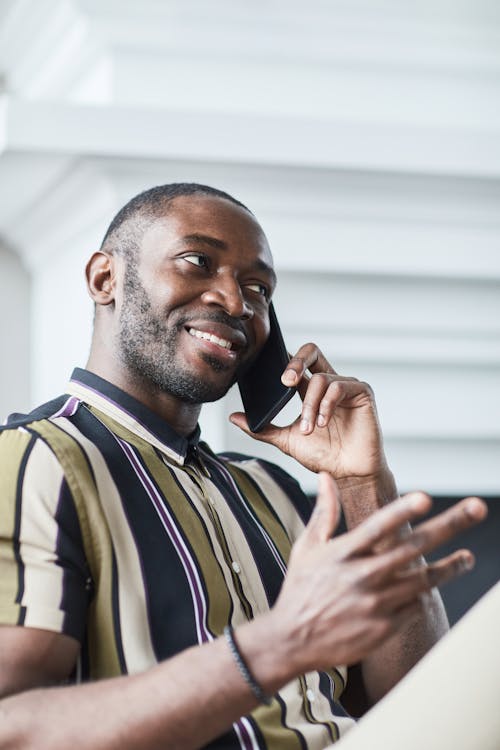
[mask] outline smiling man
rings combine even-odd
[[[65,394],[25,416],[14,415],[0,433],[0,695],[0,747],[5,748],[124,750],[167,748],[273,748],[319,750],[338,740],[353,724],[350,714],[360,715],[391,688],[447,630],[446,616],[435,587],[471,567],[473,559],[466,549],[427,567],[421,555],[484,517],[485,505],[473,497],[412,531],[408,524],[428,510],[430,501],[422,493],[400,499],[387,466],[372,392],[365,383],[338,375],[314,344],[304,344],[290,361],[282,381],[297,386],[303,401],[301,414],[287,427],[270,426],[257,435],[321,475],[315,510],[292,478],[271,464],[235,454],[216,455],[200,439],[198,419],[202,403],[221,398],[263,346],[269,331],[269,304],[276,282],[268,241],[251,211],[230,196],[203,185],[175,184],[154,188],[132,199],[113,220],[100,249],[87,264],[88,290],[97,308],[88,368],[75,370]],[[349,533],[333,538],[342,503]],[[234,414],[233,422],[248,433],[244,414]]]

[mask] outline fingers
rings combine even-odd
[[[325,373],[313,375],[309,381],[303,399],[300,428],[302,433],[307,434],[313,431],[315,426],[326,427],[337,407],[348,402],[351,408],[359,406],[371,400],[371,389],[367,384],[353,379]]]
[[[307,526],[300,539],[300,546],[307,545],[315,545],[330,540],[340,520],[340,504],[339,493],[335,482],[331,476],[325,472],[320,472],[318,484],[318,493],[314,510]]]
[[[295,356],[291,357],[286,369],[282,377],[282,382],[288,386],[297,386],[308,369],[311,372],[325,372],[331,374],[335,374],[334,370],[318,347],[312,343],[302,345]]]
[[[399,567],[403,567],[413,561],[481,521],[487,516],[487,506],[481,499],[472,497],[464,499],[451,508],[431,519],[421,524],[412,531],[405,540],[389,551],[379,556],[376,565],[382,573],[392,572]]]
[[[343,546],[342,552],[344,556],[358,556],[364,553],[371,553],[376,544],[392,540],[396,532],[405,524],[418,518],[430,510],[432,502],[429,496],[421,492],[414,492],[394,501],[372,514],[358,526],[338,540]]]
[[[462,549],[451,554],[435,563],[424,565],[404,571],[395,578],[393,584],[387,586],[379,593],[377,602],[380,612],[392,612],[402,606],[406,606],[406,602],[414,601],[417,596],[435,587],[440,587],[455,578],[469,571],[474,567],[475,561],[474,555],[468,550]]]
[[[320,350],[315,344],[310,343],[301,347],[295,356],[291,358],[282,377],[282,381],[286,386],[296,386],[303,401],[300,429],[303,434],[310,434],[315,426],[324,427],[328,424],[336,407],[346,401],[350,401],[352,406],[357,405],[351,402],[358,397],[372,399],[372,392],[368,385],[350,377],[339,376]],[[313,374],[309,379],[306,373],[307,369]]]

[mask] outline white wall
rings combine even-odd
[[[0,350],[1,354],[0,377],[0,423],[14,409],[21,412],[30,408],[31,400],[30,385],[31,381],[30,330],[30,284],[29,275],[22,265],[18,256],[11,251],[0,240]]]
[[[500,16],[500,6],[488,0],[423,0],[419,2],[313,0],[305,6],[294,0],[253,5],[225,0],[166,0],[161,4],[148,0],[14,0],[0,19],[0,70],[4,73],[7,93],[0,105],[0,231],[17,250],[32,278],[31,308],[30,389],[34,404],[61,391],[73,365],[86,362],[93,311],[83,288],[83,267],[116,210],[136,192],[157,183],[195,180],[231,191],[254,210],[270,238],[280,279],[276,302],[289,348],[317,339],[338,370],[368,380],[375,387],[388,453],[402,489],[420,486],[437,493],[500,493]],[[216,448],[254,452],[282,461],[280,456],[240,434],[227,422],[227,414],[240,403],[234,390],[225,403],[208,406],[202,421],[204,434]],[[314,490],[314,477],[298,471],[307,489]],[[0,392],[13,393],[0,369]],[[10,371],[25,371],[21,354]]]

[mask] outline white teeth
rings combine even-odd
[[[189,328],[189,333],[194,337],[207,340],[229,350],[232,346],[231,342],[208,333],[193,328]]]

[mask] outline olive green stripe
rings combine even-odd
[[[75,504],[83,539],[85,554],[89,564],[95,588],[94,598],[89,608],[88,626],[89,662],[92,668],[91,678],[96,678],[104,674],[110,676],[122,674],[115,639],[112,603],[113,582],[112,577],[112,546],[106,521],[97,492],[95,482],[89,467],[88,461],[92,464],[92,457],[85,452],[78,439],[50,421],[44,420],[29,426],[44,439],[56,456],[62,468]]]
[[[270,706],[260,706],[252,712],[251,716],[258,726],[266,742],[266,745],[269,750],[303,750],[303,746],[298,735],[300,731],[284,725],[283,721],[286,714],[286,705],[282,700],[274,699]]]
[[[16,526],[17,509],[17,491],[22,462],[31,440],[30,434],[19,430],[7,430],[0,433],[0,459],[2,464],[9,467],[8,471],[0,470],[0,600],[1,604],[0,617],[2,624],[11,625],[18,624],[22,609],[20,605],[15,603],[19,592],[19,568],[16,556],[13,538]]]
[[[286,532],[281,524],[263,498],[264,494],[261,489],[256,487],[258,484],[255,479],[250,479],[247,473],[238,467],[226,463],[225,467],[229,472],[237,485],[242,495],[249,504],[259,521],[273,541],[286,566],[288,564],[291,548],[291,542]]]

